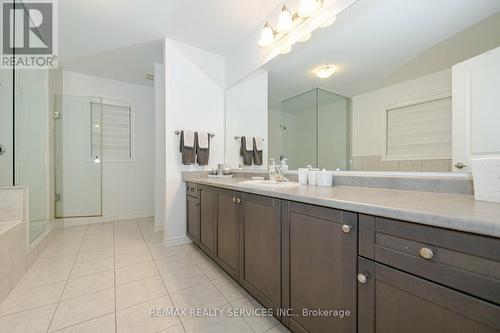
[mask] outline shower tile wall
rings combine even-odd
[[[388,161],[382,161],[380,156],[360,156],[356,157],[352,157],[352,165],[351,167],[353,171],[390,171],[413,172],[452,172],[452,166],[451,159],[421,160]]]

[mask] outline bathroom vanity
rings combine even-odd
[[[327,188],[303,186],[292,189],[262,189],[240,185],[241,178],[215,180],[200,177],[187,180],[187,233],[191,240],[265,307],[274,309],[275,316],[294,332],[381,332],[498,332],[500,328],[500,205],[475,202],[471,196],[342,186]]]

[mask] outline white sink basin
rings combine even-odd
[[[278,182],[271,180],[250,180],[248,181],[243,181],[239,182],[240,185],[244,185],[257,187],[270,188],[291,188],[300,186],[300,184],[295,182]]]

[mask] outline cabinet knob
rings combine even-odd
[[[342,231],[346,234],[350,233],[350,232],[352,228],[350,225],[345,224],[343,225],[342,226]]]
[[[236,198],[234,196],[232,200],[234,202],[236,202]]]
[[[432,259],[434,254],[433,253],[432,249],[431,249],[427,247],[422,247],[419,251],[419,255],[423,258],[428,260]]]
[[[362,275],[361,273],[357,275],[357,279],[359,283],[364,284],[366,284],[368,277],[367,275],[363,274]]]
[[[238,204],[242,201],[241,200],[240,198],[237,198],[236,201]]]

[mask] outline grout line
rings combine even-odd
[[[50,332],[53,333],[55,333],[60,332],[69,328],[74,327],[81,324],[92,321],[93,320],[107,316],[113,313],[111,312],[93,318],[87,319],[83,321],[73,324],[72,325],[61,328],[55,331]]]
[[[114,288],[114,310],[115,308],[114,315],[114,329],[115,333],[117,333],[117,299],[116,294],[117,296],[116,276],[116,258],[115,237],[115,223],[112,223],[112,230],[113,250],[113,268],[114,284],[113,282]]]
[[[51,326],[56,313],[58,309],[60,303],[65,291],[70,277],[74,267],[74,263],[69,273],[64,286],[58,302],[53,313],[46,332],[49,332]],[[83,244],[85,238],[87,234],[89,228],[88,225],[85,229],[85,232],[80,243],[79,249],[76,257],[75,258],[75,262],[77,257]]]
[[[35,310],[39,308],[44,307],[51,305],[57,304],[57,300],[56,302],[40,305],[30,308],[29,308],[22,310],[11,313],[0,315],[0,318],[4,318],[9,316],[18,314],[24,312]]]

